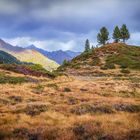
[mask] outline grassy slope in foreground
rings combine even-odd
[[[138,76],[136,81],[135,75],[134,77],[122,79],[117,79],[113,77],[108,78],[108,77],[95,78],[91,80],[76,79],[68,77],[59,77],[55,79],[49,79],[49,80],[44,77],[40,79],[36,78],[41,82],[33,82],[24,83],[24,81],[17,81],[18,79],[14,79],[14,84],[12,84],[10,80],[3,81],[7,84],[0,84],[0,114],[0,139],[5,140],[22,140],[20,139],[29,140],[33,139],[48,140],[116,140],[139,140],[140,136],[140,94],[140,85],[137,81],[140,81]],[[10,74],[10,78],[12,76],[12,83],[13,83],[13,77],[17,76],[14,74]],[[15,82],[22,82],[22,84],[15,84]]]

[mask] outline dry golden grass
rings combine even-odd
[[[9,140],[21,140],[25,139],[34,140],[99,140],[139,140],[140,136],[140,91],[139,72],[131,72],[134,74],[129,77],[79,77],[81,76],[70,77],[62,76],[52,80],[42,77],[38,78],[34,77],[29,77],[38,80],[38,82],[32,82],[13,85],[14,84],[4,84],[0,85],[0,139]],[[8,73],[5,71],[0,71],[12,76],[24,76],[24,75],[12,73]]]

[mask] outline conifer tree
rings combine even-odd
[[[126,25],[124,24],[123,24],[120,30],[121,34],[121,38],[125,44],[126,40],[127,40],[131,37],[130,36],[129,30],[128,30]]]
[[[66,66],[67,65],[69,64],[69,60],[68,62],[65,58],[62,65]]]
[[[121,38],[121,34],[120,30],[118,26],[116,26],[113,33],[113,38],[116,43],[118,43],[119,42]]]
[[[98,43],[101,44],[105,45],[106,43],[109,39],[109,33],[106,27],[102,27],[100,30],[100,33],[98,33],[97,38]]]
[[[89,52],[90,50],[90,43],[88,39],[87,39],[85,43],[85,52]]]
[[[91,49],[94,50],[95,47],[92,45]]]

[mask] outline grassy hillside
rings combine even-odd
[[[11,55],[3,51],[0,51],[0,64],[11,64],[15,63],[16,64],[20,64],[21,63],[18,59]]]
[[[26,62],[31,62],[33,63],[42,65],[45,69],[51,71],[57,69],[57,68],[59,65],[55,62],[49,59],[43,55],[36,51],[32,50],[27,50],[23,51],[19,53],[11,52],[11,54],[12,54],[18,58],[20,60]]]
[[[24,62],[19,61],[19,60],[10,54],[7,53],[3,51],[0,51],[0,69],[11,71],[18,73],[24,74],[25,75],[40,76],[51,77],[55,77],[55,75],[51,72],[48,71],[40,65],[38,64],[36,64]],[[1,76],[0,79],[2,78],[4,80]]]
[[[72,61],[65,64],[59,67],[58,70],[64,70],[68,71],[72,70],[81,71],[88,71],[88,69],[91,73],[93,70],[97,70],[101,72],[104,72],[108,70],[115,69],[125,69],[136,70],[140,70],[140,47],[127,45],[122,43],[114,43],[110,44],[107,44],[107,45],[96,48],[90,52],[86,53],[85,52],[73,59]]]
[[[126,45],[124,44],[111,44],[106,46],[99,48],[101,49],[97,51],[102,51],[103,53],[107,55],[107,57],[105,57],[106,62],[105,65],[113,65],[117,64],[118,65],[122,68],[125,68],[136,69],[140,70],[140,47]]]
[[[45,77],[38,78],[32,77],[25,77],[24,75],[3,71],[4,75],[0,76],[1,81],[0,82],[0,137],[1,140],[38,140],[36,139],[45,140],[139,140],[140,136],[140,74],[138,75],[136,74],[131,77],[102,77],[98,78],[94,77],[91,77],[87,79],[84,77],[58,77],[55,79],[49,79]]]
[[[34,76],[38,77],[42,76],[52,78],[53,78],[57,75],[55,73],[48,71],[40,65],[38,64],[23,64],[25,63],[21,64],[0,64],[0,69],[5,70],[12,72],[19,73],[21,74]]]

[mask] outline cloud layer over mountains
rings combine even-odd
[[[106,26],[111,32],[115,25],[119,25],[120,26],[124,23],[126,23],[132,33],[132,37],[130,43],[136,44],[140,44],[140,7],[139,9],[140,1],[138,0],[0,0],[0,37],[9,40],[10,43],[13,43],[13,45],[20,45],[25,46],[33,43],[39,47],[49,50],[63,49],[65,50],[69,49],[76,50],[82,50],[84,41],[87,38],[91,39],[94,44],[96,44],[96,35],[101,26]]]

